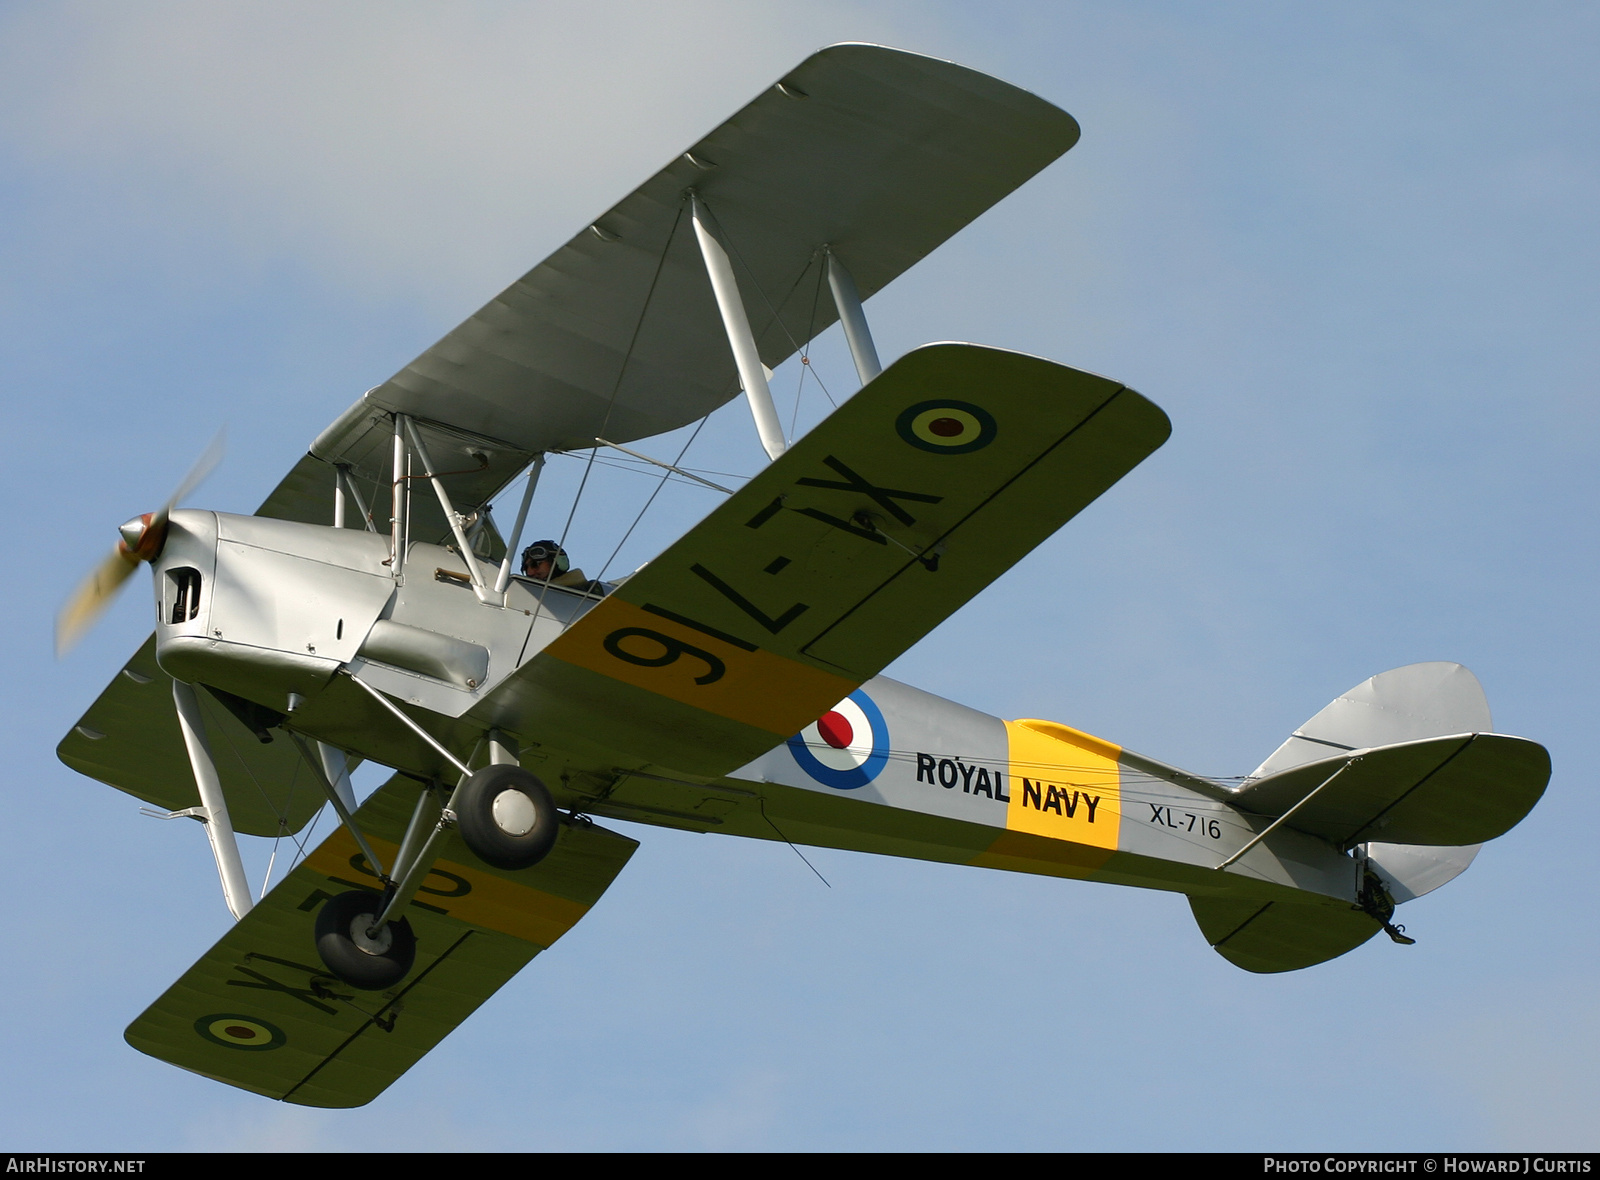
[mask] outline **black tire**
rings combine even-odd
[[[492,867],[513,871],[528,868],[542,861],[554,847],[559,833],[559,816],[550,793],[536,776],[515,765],[505,764],[488,766],[474,773],[455,793],[452,807],[457,817],[457,826],[466,844],[477,857]]]
[[[319,912],[315,923],[315,938],[318,954],[331,973],[352,987],[372,991],[386,990],[402,981],[415,964],[416,938],[409,924],[404,918],[389,922],[376,940],[366,938],[366,931],[382,908],[383,900],[378,894],[362,889],[341,894],[326,901]]]

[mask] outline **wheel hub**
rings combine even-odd
[[[393,943],[393,937],[389,926],[386,922],[375,936],[369,936],[368,931],[376,915],[363,914],[357,916],[352,920],[350,928],[350,937],[357,949],[369,955],[381,957],[387,954]]]
[[[533,800],[519,790],[505,790],[495,797],[491,807],[492,817],[497,827],[508,836],[523,837],[534,828],[538,818],[538,810]]]

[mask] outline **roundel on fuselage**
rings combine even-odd
[[[865,691],[857,690],[789,740],[787,745],[797,765],[811,778],[828,787],[844,790],[860,788],[874,780],[888,761],[889,741],[887,727],[881,711]]]

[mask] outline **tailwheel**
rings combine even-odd
[[[553,848],[559,834],[559,815],[549,792],[538,778],[517,765],[499,764],[483,768],[470,776],[456,791],[451,804],[461,836],[471,851],[488,865],[505,870],[519,870],[538,864]]]
[[[1377,874],[1368,869],[1364,874],[1363,887],[1357,906],[1380,923],[1393,942],[1402,945],[1414,945],[1417,940],[1406,935],[1404,926],[1392,923],[1396,906],[1386,886]]]
[[[318,914],[315,927],[315,938],[318,954],[331,973],[349,985],[363,990],[380,991],[398,984],[410,972],[415,960],[416,940],[409,923],[403,919],[387,922],[378,931],[372,932],[373,921],[383,910],[383,897],[370,891],[357,890],[341,894],[326,901]]]

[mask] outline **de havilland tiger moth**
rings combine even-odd
[[[1186,895],[1203,936],[1224,958],[1251,972],[1294,971],[1341,955],[1381,932],[1408,943],[1394,907],[1449,881],[1538,802],[1551,770],[1541,745],[1494,732],[1479,682],[1456,663],[1415,664],[1376,676],[1333,700],[1241,781],[1199,777],[1052,720],[1002,720],[880,676],[886,666],[1140,463],[1168,437],[1166,414],[1119,382],[993,346],[936,342],[880,365],[862,302],[1076,143],[1074,118],[1034,95],[960,66],[882,47],[839,44],[810,57],[330,424],[252,517],[177,507],[195,478],[164,508],[127,522],[116,549],[61,611],[57,648],[70,646],[140,563],[153,573],[157,627],[58,746],[65,764],[205,829],[235,925],[125,1032],[134,1048],[210,1078],[291,1103],[335,1108],[367,1104],[592,907],[638,846],[605,819],[1168,890]],[[701,419],[742,393],[770,463],[655,559],[616,584],[582,579],[552,540],[521,546],[547,456],[624,450],[688,479],[707,480],[633,447]],[[771,370],[837,319],[862,387],[808,433],[786,438],[768,383]],[[327,806],[339,824],[260,898],[246,882],[237,836],[296,837]],[[387,782],[358,804],[349,772],[364,761],[393,769]],[[518,509],[504,536],[489,511],[499,496]]]

